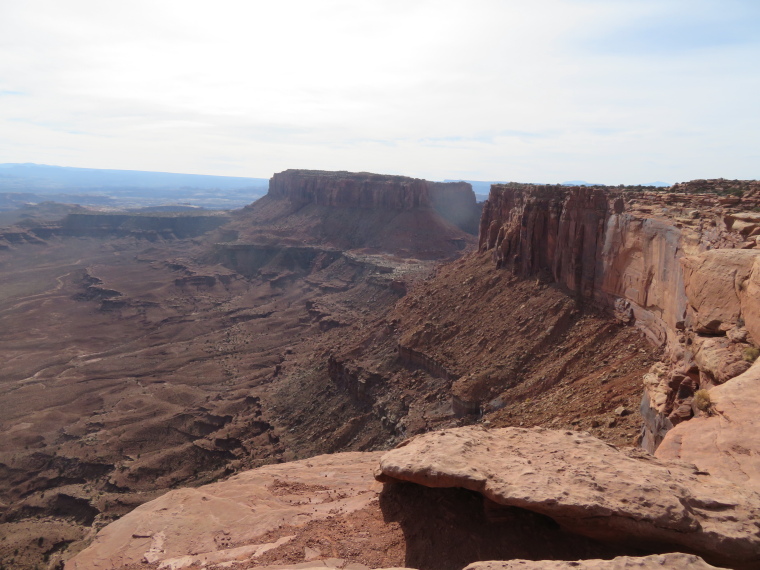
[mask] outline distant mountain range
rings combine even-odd
[[[253,202],[268,191],[268,179],[122,170],[94,169],[53,166],[28,163],[22,164],[0,164],[0,193],[35,194],[28,201],[38,201],[42,194],[46,200],[68,202],[75,196],[78,204],[102,206],[106,201],[110,207],[140,207],[178,204],[217,209],[237,208]]]
[[[50,201],[113,209],[178,206],[214,209],[235,209],[251,203],[267,193],[269,180],[265,178],[236,177],[126,170],[97,169],[55,166],[30,163],[0,163],[0,210],[11,210],[25,203],[36,203]],[[471,184],[477,200],[481,202],[487,199],[492,184],[501,184],[507,181],[449,180],[443,182],[454,182],[463,181]],[[596,185],[585,181],[568,181],[561,183],[566,186]],[[671,185],[660,181],[640,185],[655,187],[666,187]]]

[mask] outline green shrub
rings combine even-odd
[[[710,395],[708,390],[704,389],[701,389],[696,391],[693,402],[697,409],[704,412],[709,413],[712,407],[712,403]]]
[[[760,355],[760,349],[753,347],[746,347],[743,351],[743,356],[744,360],[750,363],[754,363]]]

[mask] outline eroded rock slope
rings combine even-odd
[[[100,527],[174,486],[201,484],[245,468],[332,451],[381,447],[396,437],[383,422],[384,412],[351,399],[344,386],[331,381],[328,348],[371,328],[413,283],[429,274],[437,256],[459,255],[475,238],[444,219],[434,209],[424,180],[411,186],[420,208],[366,208],[362,220],[376,229],[390,219],[407,228],[428,230],[419,242],[407,239],[403,251],[384,241],[392,234],[372,233],[332,241],[314,228],[341,234],[340,220],[351,220],[352,210],[339,204],[311,211],[283,196],[263,201],[235,215],[229,224],[217,227],[230,216],[147,216],[84,214],[32,227],[0,253],[0,341],[5,362],[0,390],[3,406],[0,469],[0,560],[17,568],[30,568],[71,555]],[[268,218],[273,202],[280,212],[300,211],[297,217]],[[242,243],[238,239],[241,226],[258,238]],[[468,186],[454,185],[467,198]],[[280,239],[283,231],[294,241]]]
[[[301,522],[212,545],[189,525],[152,530],[146,552],[159,552],[181,534],[209,547],[123,564],[231,563],[234,555],[249,565],[315,562],[342,568],[352,563],[457,569],[474,560],[513,558],[600,558],[687,549],[738,567],[751,567],[755,539],[738,504],[754,510],[755,499],[730,483],[753,483],[754,439],[740,440],[744,422],[754,421],[741,400],[752,402],[753,368],[746,372],[757,338],[756,288],[757,187],[741,183],[743,197],[693,194],[712,181],[678,187],[688,193],[643,194],[612,188],[495,186],[483,212],[479,250],[442,266],[434,263],[461,255],[475,239],[442,215],[436,201],[449,192],[462,203],[453,210],[470,212],[468,189],[396,177],[289,171],[272,179],[272,194],[233,216],[229,223],[195,239],[141,232],[77,239],[55,234],[9,247],[0,262],[21,264],[25,271],[2,274],[4,350],[9,357],[3,397],[12,412],[3,418],[4,440],[2,450],[4,559],[22,567],[71,555],[100,527],[174,486],[198,485],[251,467],[339,451],[384,449],[416,434],[478,422],[490,427],[539,425],[561,429],[570,447],[600,453],[615,474],[630,469],[650,483],[621,480],[654,509],[640,512],[637,501],[612,507],[580,484],[603,487],[584,466],[564,474],[580,483],[566,503],[618,514],[609,536],[591,519],[577,523],[584,539],[568,534],[569,520],[535,509],[502,510],[462,487],[445,494],[413,484],[387,485],[374,506],[315,520],[307,486],[300,501]],[[581,431],[615,444],[638,444],[643,421],[643,445],[653,450],[664,436],[658,456],[697,462],[700,473],[676,463],[667,490],[655,486],[667,464],[614,452]],[[722,471],[695,431],[702,425],[716,452],[733,457]],[[714,402],[700,410],[693,399],[698,389],[710,389]],[[546,461],[551,446],[538,444],[536,462]],[[38,260],[24,255],[28,247],[40,247]],[[128,543],[148,540],[138,528]],[[652,521],[666,538],[652,539]],[[634,540],[619,544],[629,525]],[[505,533],[519,536],[516,542],[501,541]],[[722,492],[732,500],[707,499]],[[328,478],[341,476],[338,464]]]

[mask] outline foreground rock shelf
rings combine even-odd
[[[159,567],[176,569],[196,564],[220,563],[244,559],[253,559],[294,539],[295,528],[311,522],[357,511],[376,501],[381,485],[372,481],[372,470],[380,457],[380,453],[345,453],[321,456],[308,460],[268,466],[245,472],[226,481],[197,488],[172,491],[160,498],[140,506],[126,516],[104,528],[98,535],[94,543],[66,564],[66,570],[102,570],[120,568],[133,564],[159,563]],[[276,538],[260,541],[260,537],[289,526],[294,530]]]
[[[760,541],[756,521],[760,519],[760,495],[683,463],[659,461],[636,449],[624,452],[585,433],[509,428],[487,431],[480,428],[460,428],[419,436],[382,457],[378,477],[382,481],[407,481],[431,487],[461,487],[482,493],[487,499],[499,505],[522,508],[549,516],[569,531],[597,539],[666,551],[676,547],[694,552],[719,563],[750,568],[760,564]]]
[[[638,450],[622,451],[585,433],[517,428],[490,430],[467,426],[418,436],[387,453],[342,453],[256,469],[212,485],[174,491],[144,505],[102,530],[92,545],[67,563],[66,570],[98,570],[150,567],[177,569],[194,565],[241,564],[238,568],[280,567],[376,568],[400,563],[419,568],[441,568],[423,549],[441,548],[423,537],[425,528],[462,550],[484,538],[484,542],[465,555],[471,562],[481,557],[525,558],[524,542],[547,542],[530,556],[537,558],[589,558],[580,568],[712,567],[702,561],[740,569],[756,568],[760,562],[760,540],[756,521],[760,520],[760,494],[680,462],[658,460]],[[523,560],[474,564],[472,570],[504,568],[565,568],[560,561],[540,567]],[[664,553],[676,551],[692,553],[596,561],[599,555]],[[468,562],[463,559],[444,567],[463,568]],[[468,522],[473,505],[481,514]]]
[[[656,457],[665,460],[678,459],[696,464],[701,469],[731,481],[741,487],[760,492],[760,419],[757,414],[760,409],[760,365],[756,365],[743,374],[710,390],[712,409],[711,414],[698,417],[677,426],[667,434],[662,445],[656,450]]]

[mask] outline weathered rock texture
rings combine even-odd
[[[695,332],[715,335],[724,334],[736,326],[744,326],[752,338],[760,339],[760,261],[760,250],[719,249],[706,252],[684,258],[682,262],[685,290],[692,312],[691,325]]]
[[[760,364],[756,364],[745,373],[709,391],[712,406],[709,412],[677,426],[669,432],[656,452],[657,457],[665,460],[678,459],[694,463],[702,470],[734,482],[740,486],[760,492]]]
[[[66,563],[65,570],[101,570],[118,568],[132,564],[159,562],[159,568],[179,569],[194,564],[242,561],[256,558],[294,539],[295,530],[273,540],[260,540],[270,532],[289,526],[302,526],[309,522],[360,510],[377,498],[378,485],[372,482],[372,469],[380,456],[376,453],[349,453],[317,457],[309,460],[269,466],[240,474],[225,482],[194,489],[183,489],[171,492],[138,508],[101,531],[92,545]]]
[[[747,369],[741,353],[760,339],[760,304],[756,302],[760,272],[755,266],[760,253],[755,238],[760,232],[760,217],[747,210],[754,207],[755,185],[746,182],[746,197],[697,194],[625,193],[616,188],[509,185],[494,185],[481,218],[479,246],[482,251],[491,251],[497,266],[508,268],[521,277],[546,276],[577,296],[579,301],[609,308],[620,321],[637,325],[656,343],[665,346],[669,363],[652,369],[645,381],[643,447],[653,451],[669,428],[694,415],[691,404],[694,391],[729,380]]]
[[[475,560],[608,558],[632,553],[630,549],[563,532],[552,519],[521,509],[492,508],[479,494],[463,489],[434,489],[406,483],[379,485],[372,476],[380,457],[375,453],[343,453],[275,466],[266,466],[222,482],[190,490],[174,491],[130,513],[101,532],[90,547],[69,562],[67,568],[139,570],[233,565],[239,570],[254,568],[342,568],[348,570],[401,566],[426,570],[459,570]]]
[[[469,184],[451,183],[434,183],[411,178],[360,173],[290,170],[273,175],[268,194],[235,214],[235,221],[225,229],[220,248],[271,247],[316,247],[344,250],[362,250],[396,255],[404,258],[441,259],[459,256],[464,249],[473,244],[480,210]]]
[[[582,570],[616,570],[639,569],[643,570],[656,569],[670,569],[679,570],[687,568],[697,570],[704,570],[717,568],[707,563],[698,556],[680,553],[671,553],[662,555],[654,555],[643,557],[617,557],[611,560],[552,561],[548,560],[537,561],[521,560],[477,562],[467,566],[464,570],[569,570],[573,569]]]
[[[660,552],[676,549],[699,554],[709,561],[737,568],[753,568],[760,564],[760,539],[756,524],[760,511],[760,494],[727,481],[701,472],[687,464],[657,461],[643,452],[623,452],[584,433],[508,428],[487,431],[480,428],[459,428],[419,436],[382,457],[378,477],[381,481],[407,481],[430,487],[461,487],[478,492],[497,505],[527,509],[550,517],[569,531],[597,539],[630,544]]]
[[[300,205],[313,204],[322,206],[379,210],[435,209],[443,218],[470,233],[476,233],[480,211],[470,184],[463,182],[441,183],[406,177],[365,173],[333,172],[305,170],[287,170],[271,177],[268,196],[279,199],[287,199]]]

